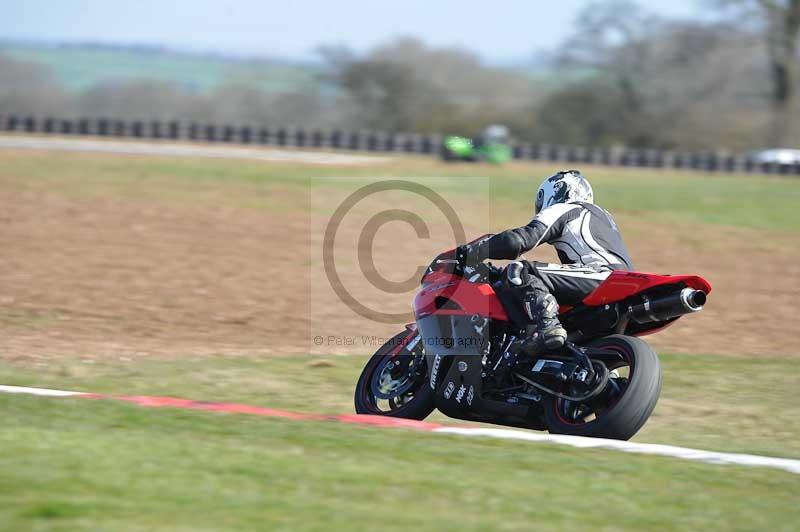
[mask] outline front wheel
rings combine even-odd
[[[551,433],[626,440],[630,439],[645,423],[654,409],[660,394],[662,379],[662,373],[657,355],[649,345],[639,338],[621,335],[613,335],[591,342],[588,347],[618,354],[616,362],[606,362],[610,373],[607,386],[602,393],[584,402],[575,402],[556,397],[548,397],[544,403],[546,424]]]
[[[422,346],[419,342],[410,352],[405,346],[407,340],[412,340],[409,336],[419,334],[416,332],[404,331],[385,344],[370,358],[359,377],[354,396],[355,409],[358,414],[378,415],[419,420],[425,419],[434,409],[434,394],[427,381],[427,368]]]

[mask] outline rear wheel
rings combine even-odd
[[[356,412],[360,414],[378,415],[420,420],[425,419],[434,409],[434,393],[427,384],[427,367],[421,344],[418,344],[411,352],[401,344],[410,335],[416,335],[416,332],[404,331],[382,346],[370,359],[362,371],[356,387],[354,399]]]
[[[621,335],[614,335],[591,342],[588,346],[618,355],[618,360],[606,363],[610,373],[607,386],[602,393],[582,403],[551,396],[544,401],[545,418],[549,431],[553,433],[624,440],[630,439],[645,423],[655,407],[661,390],[662,374],[657,355],[648,344],[639,338]]]

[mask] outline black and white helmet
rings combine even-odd
[[[541,184],[537,192],[535,204],[535,214],[546,208],[558,203],[582,202],[593,203],[594,199],[592,187],[586,178],[577,170],[568,170],[559,172],[548,178]]]

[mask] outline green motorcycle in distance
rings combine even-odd
[[[486,128],[482,135],[474,140],[467,137],[457,136],[446,137],[442,146],[442,160],[449,161],[477,162],[483,161],[495,164],[502,164],[512,159],[512,151],[508,144],[508,130],[503,126],[492,125]]]

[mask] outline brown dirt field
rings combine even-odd
[[[0,357],[33,361],[60,355],[88,359],[97,357],[180,356],[211,354],[246,354],[259,355],[310,352],[366,353],[374,349],[360,340],[349,346],[314,346],[313,336],[391,336],[398,326],[373,323],[353,313],[316,288],[326,284],[312,250],[318,248],[318,219],[311,218],[306,208],[268,212],[246,206],[247,189],[221,188],[201,203],[120,195],[80,196],[39,187],[21,186],[13,179],[0,179],[0,337]],[[703,274],[716,287],[706,310],[649,339],[659,350],[702,353],[794,354],[796,333],[791,320],[771,320],[770,315],[793,317],[800,288],[792,279],[800,278],[796,237],[741,229],[707,226],[645,225],[633,217],[619,216],[620,223],[640,271]],[[406,278],[435,253],[453,240],[437,236],[419,246],[411,230],[400,223],[383,227],[375,252],[377,269],[384,273],[391,264],[403,275],[386,275],[394,279]],[[397,311],[408,307],[410,294],[388,296],[359,282],[360,271],[352,267],[344,281],[365,304]],[[273,201],[298,204],[298,188],[270,191]],[[467,228],[468,234],[486,232],[476,226]],[[343,241],[356,238],[345,230]]]
[[[757,355],[793,355],[798,353],[796,328],[792,323],[800,293],[800,240],[795,236],[738,228],[698,225],[641,224],[629,217],[619,216],[619,220],[638,270],[659,273],[700,274],[711,282],[713,289],[705,309],[697,315],[685,317],[663,332],[646,337],[659,350],[690,353],[737,353]]]
[[[287,298],[278,266],[305,262],[307,246],[285,247],[286,241],[305,241],[308,235],[307,222],[301,217],[288,217],[244,209],[183,205],[166,207],[147,201],[102,198],[90,200],[51,195],[13,193],[0,191],[0,200],[7,208],[2,217],[1,246],[12,251],[0,260],[0,286],[4,339],[0,347],[5,355],[20,356],[63,354],[83,356],[204,353],[246,349],[255,353],[278,353],[297,346],[297,332],[286,335],[285,319],[306,326],[305,282],[291,287]]]

